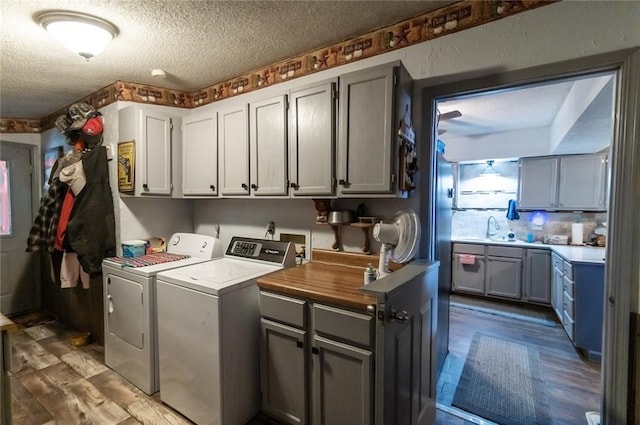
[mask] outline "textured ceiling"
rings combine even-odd
[[[299,54],[336,43],[455,2],[452,1],[289,1],[123,0],[1,0],[0,5],[1,18],[0,71],[0,117],[11,118],[39,119],[118,80],[134,82],[190,92]],[[50,9],[66,10],[88,13],[110,21],[118,27],[119,34],[103,53],[87,62],[83,58],[68,51],[33,21],[33,14]],[[151,76],[151,69],[164,69],[169,76],[163,81]]]

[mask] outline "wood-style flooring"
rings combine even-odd
[[[449,353],[438,383],[438,402],[449,407],[474,334],[477,332],[534,346],[538,349],[547,400],[554,425],[579,425],[588,423],[584,414],[588,411],[599,411],[601,397],[600,374],[600,364],[586,360],[573,346],[559,323],[554,327],[455,307],[451,307],[450,324]]]
[[[72,425],[76,424],[123,425],[143,424],[174,425],[193,424],[189,420],[162,403],[157,393],[149,397],[116,373],[104,365],[104,348],[96,344],[79,347],[71,346],[70,339],[76,332],[56,321],[25,323],[22,329],[11,334],[13,360],[11,381],[12,391],[13,423],[17,425]],[[599,411],[600,397],[600,365],[586,360],[575,350],[559,323],[553,327],[452,307],[450,317],[450,353],[438,384],[439,402],[449,406],[474,333],[479,332],[536,346],[539,352],[547,400],[554,425],[586,425],[585,411]],[[448,413],[437,410],[436,425],[469,425],[474,423]],[[259,413],[248,425],[281,425]]]
[[[70,341],[75,332],[55,320],[44,323],[25,323],[21,330],[11,333],[12,359],[12,416],[14,425],[132,425],[136,424],[155,425],[188,425],[193,423],[162,403],[158,393],[148,396],[116,373],[104,365],[104,347],[95,344],[79,347],[72,346]],[[435,423],[441,425],[465,425],[471,423],[438,410]],[[246,425],[282,425],[262,414],[259,414]]]

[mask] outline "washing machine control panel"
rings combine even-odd
[[[224,256],[257,260],[258,261],[279,264],[287,267],[295,264],[295,250],[292,243],[265,239],[260,239],[237,237],[233,237]]]

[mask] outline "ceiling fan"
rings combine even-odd
[[[437,111],[437,128],[439,125],[440,121],[443,121],[458,118],[462,116],[462,113],[458,110],[453,110],[448,112],[442,113],[438,110]],[[438,129],[438,135],[444,134],[446,131],[446,129]]]

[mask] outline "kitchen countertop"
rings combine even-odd
[[[513,241],[473,238],[455,237],[450,240],[455,243],[465,243],[489,245],[514,246],[515,247],[541,249],[548,249],[558,254],[568,261],[574,263],[605,264],[605,257],[606,249],[603,247],[583,246],[561,245],[554,245],[539,243],[532,243],[519,240]]]
[[[351,308],[364,311],[368,305],[377,303],[374,296],[366,295],[359,290],[364,284],[363,267],[323,263],[314,261],[305,264],[275,272],[259,278],[257,284],[259,288],[279,293]]]

